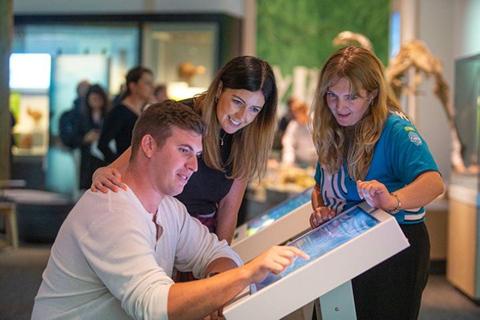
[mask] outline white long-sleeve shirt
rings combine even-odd
[[[197,278],[202,278],[209,263],[218,258],[225,257],[232,259],[240,266],[241,260],[225,241],[221,241],[196,219],[190,217],[182,203],[172,197],[167,197],[160,203],[156,220],[160,227],[158,242],[156,238],[156,227],[152,220],[153,214],[146,211],[139,200],[130,189],[124,191],[104,193],[87,191],[70,213],[61,228],[51,251],[51,255],[36,299],[31,319],[168,319],[167,310],[168,293],[173,282],[171,278],[174,267],[181,271],[192,271]]]

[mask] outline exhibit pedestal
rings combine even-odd
[[[349,281],[334,289],[322,296],[318,299],[319,303],[319,307],[318,309],[320,314],[321,315],[317,314],[317,319],[328,320],[352,320],[356,319],[355,302],[354,303],[353,291],[351,281]]]
[[[478,194],[475,190],[455,185],[450,185],[449,190],[450,197],[449,204],[447,264],[447,271],[446,276],[448,281],[469,297],[480,304],[480,252],[479,211]]]

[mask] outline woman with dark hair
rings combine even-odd
[[[238,213],[248,180],[255,178],[262,178],[265,172],[268,156],[273,140],[277,102],[277,92],[273,71],[268,63],[255,57],[243,56],[232,59],[219,71],[206,92],[183,102],[200,114],[207,125],[207,132],[203,139],[203,152],[198,165],[198,170],[190,179],[184,190],[177,198],[185,204],[189,213],[196,217],[221,239],[231,243],[236,226]],[[109,167],[98,170],[95,175],[92,190],[106,192],[108,187],[116,192],[116,186],[122,186],[119,169],[125,168],[130,155],[130,149]]]
[[[313,213],[310,218],[310,225],[315,228],[336,215],[365,200],[371,206],[388,212],[395,217],[410,244],[408,248],[355,278],[352,282],[358,319],[392,319],[413,320],[418,318],[422,293],[427,281],[430,247],[428,234],[425,224],[425,206],[442,193],[444,189],[441,176],[427,145],[406,115],[401,110],[385,78],[383,65],[374,54],[364,48],[346,47],[335,52],[324,65],[321,71],[313,108],[313,138],[319,158],[315,176],[316,183],[312,196]]]
[[[104,119],[110,108],[110,103],[105,91],[97,84],[89,87],[86,94],[84,106],[82,107],[81,116],[73,128],[74,135],[75,147],[80,147],[81,151],[80,176],[79,183],[80,189],[89,189],[91,182],[91,177],[95,170],[102,166],[106,165],[100,152],[98,151],[97,146]]]
[[[149,102],[153,95],[154,86],[153,83],[153,73],[149,69],[142,67],[137,67],[130,70],[126,77],[126,91],[122,98],[121,102],[113,108],[106,119],[104,126],[102,130],[99,142],[98,147],[103,154],[106,162],[110,163],[130,147],[132,135],[134,125],[144,106]],[[113,151],[110,147],[110,141],[115,140],[117,150]]]

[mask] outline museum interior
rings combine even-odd
[[[103,110],[113,110],[125,94],[125,77],[130,69],[141,66],[150,70],[152,93],[145,105],[169,99],[182,100],[206,92],[219,69],[234,57],[249,55],[268,61],[273,70],[278,95],[277,126],[264,177],[249,180],[239,211],[232,247],[246,263],[273,245],[323,245],[318,239],[309,239],[312,189],[318,182],[316,176],[318,157],[310,138],[313,157],[294,151],[298,141],[284,139],[290,125],[282,124],[281,120],[298,121],[296,107],[305,106],[306,118],[312,119],[320,70],[331,54],[347,45],[362,47],[374,53],[384,65],[387,82],[392,86],[404,113],[411,119],[433,156],[443,179],[445,191],[425,206],[425,219],[430,241],[430,269],[418,319],[480,319],[480,135],[480,1],[476,0],[277,0],[174,0],[104,1],[8,0],[0,2],[0,112],[2,137],[0,146],[0,319],[30,319],[35,298],[57,233],[70,211],[90,186],[94,170],[109,163],[100,150],[101,128],[89,131],[91,142],[85,147],[86,132],[79,143],[70,142],[66,133],[81,115],[71,116],[93,87],[99,88],[105,97]],[[269,290],[258,290],[225,311],[227,320],[252,318],[246,310],[256,310],[254,319],[312,319],[312,312],[319,319],[355,319],[338,301],[349,301],[352,292],[341,292],[351,279],[401,250],[369,261],[357,252],[394,250],[393,242],[403,243],[405,238],[391,216],[385,221],[377,217],[377,221],[388,235],[388,242],[375,237],[376,224],[360,235],[354,227],[346,240],[329,251],[318,252],[316,260],[274,280]],[[308,277],[338,269],[334,261],[341,261],[338,273],[307,285]],[[102,163],[85,169],[85,152]],[[307,120],[307,134],[311,134],[311,122]],[[367,261],[357,265],[353,257]],[[108,146],[116,149],[113,139]],[[284,304],[278,297],[290,300]]]

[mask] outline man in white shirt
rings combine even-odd
[[[281,273],[296,256],[309,257],[294,247],[275,247],[243,266],[237,254],[232,251],[225,241],[221,241],[197,220],[190,217],[182,203],[171,196],[180,193],[190,177],[197,169],[197,156],[202,152],[202,136],[206,129],[200,116],[181,103],[166,101],[151,106],[141,115],[135,127],[132,140],[132,156],[122,178],[127,188],[118,192],[98,193],[87,191],[70,213],[60,230],[52,249],[48,265],[43,275],[43,280],[35,301],[32,319],[198,319],[210,315],[218,317],[218,310],[251,283],[263,280],[269,272]],[[186,283],[174,283],[171,278],[174,268],[180,271],[192,271],[197,278],[204,278],[211,273],[221,273],[214,277]]]

